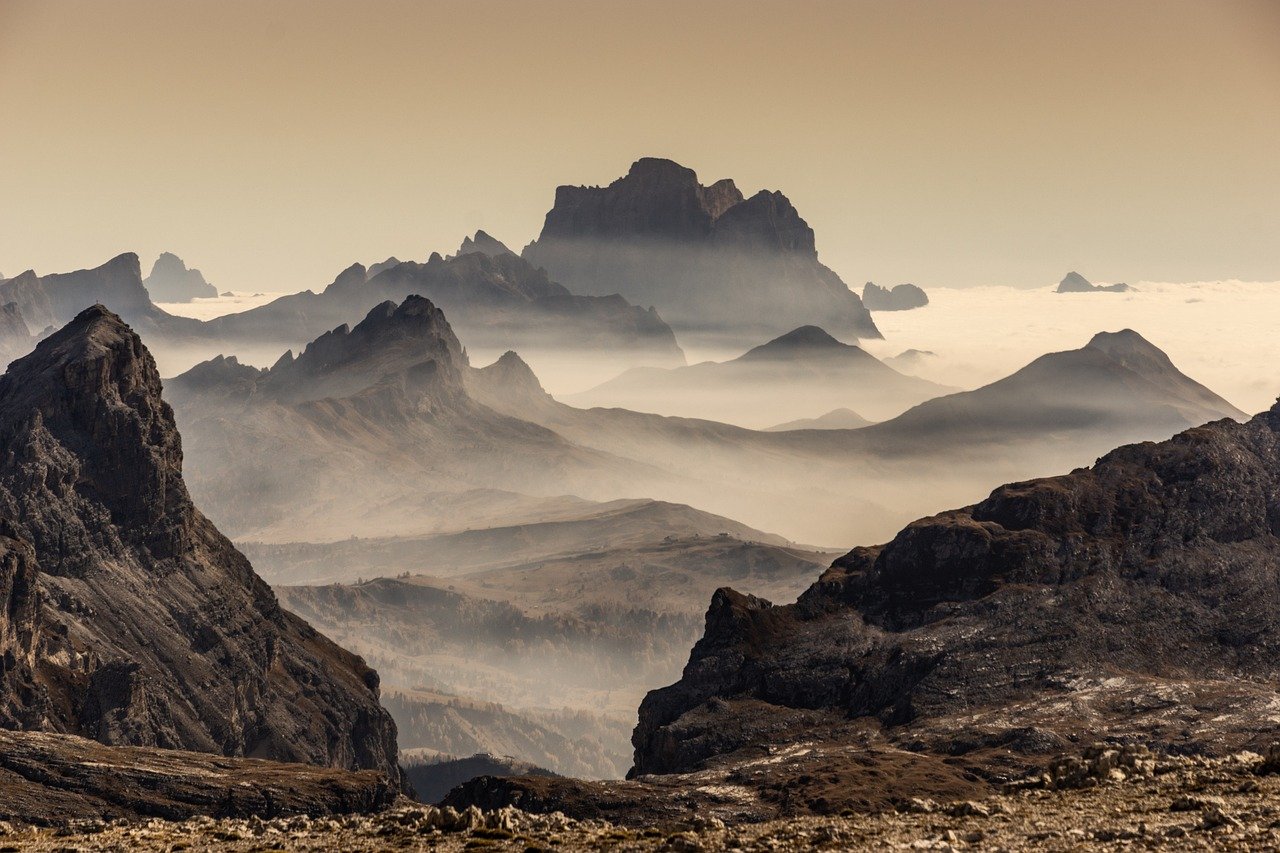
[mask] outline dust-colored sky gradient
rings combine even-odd
[[[575,2],[571,0],[321,1],[0,0],[0,273],[50,272],[92,265],[130,249],[149,262],[163,249],[177,252],[224,290],[287,290],[323,286],[347,263],[451,251],[466,233],[482,227],[518,248],[537,234],[557,183],[608,183],[640,155],[669,156],[697,170],[704,181],[733,176],[743,190],[782,189],[816,230],[821,257],[856,288],[865,280],[943,285],[1051,283],[1072,267],[1099,280],[1280,280],[1280,1],[1262,0],[1083,0],[818,2]]]

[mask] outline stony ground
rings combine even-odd
[[[600,821],[574,821],[559,815],[535,815],[509,809],[486,813],[407,804],[376,815],[317,819],[307,818],[123,822],[38,829],[0,825],[0,851],[348,850],[353,851],[396,850],[651,850],[947,849],[1032,850],[1208,849],[1241,850],[1280,849],[1280,749],[1265,758],[1249,752],[1218,760],[1156,757],[1142,749],[1094,749],[1080,757],[1058,761],[1047,774],[1012,787],[1006,793],[982,800],[941,804],[926,800],[909,801],[897,812],[788,820],[726,827],[715,819],[636,830]]]

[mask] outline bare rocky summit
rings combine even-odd
[[[655,305],[669,323],[683,334],[780,334],[799,325],[818,324],[843,336],[877,338],[881,336],[859,298],[835,273],[818,261],[814,233],[787,198],[779,192],[762,191],[746,199],[730,179],[703,186],[694,171],[669,160],[643,157],[632,165],[627,175],[604,187],[560,186],[539,238],[524,249],[524,257],[576,292],[601,295],[616,293],[642,305]]]
[[[400,782],[393,722],[378,703],[378,674],[284,609],[246,560],[192,504],[182,477],[182,445],[153,360],[135,333],[110,311],[95,305],[44,341],[0,378],[0,685],[0,727],[77,735],[108,745],[154,747],[376,771],[394,785]]]

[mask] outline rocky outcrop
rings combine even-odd
[[[1137,741],[1171,751],[1222,754],[1245,747],[1260,749],[1276,737],[1267,713],[1280,689],[1280,548],[1280,405],[1244,424],[1225,419],[1186,431],[1169,440],[1122,447],[1069,475],[1002,486],[976,505],[916,521],[883,546],[857,548],[836,562],[795,604],[781,607],[725,589],[715,594],[705,628],[679,683],[650,693],[640,709],[633,774],[686,772],[713,758],[803,737],[820,744],[840,741],[842,728],[861,722],[917,752],[961,756],[978,771],[994,777],[1079,740]],[[785,722],[803,714],[815,721],[803,735]]]
[[[694,171],[665,159],[643,158],[634,163],[627,175],[604,188],[560,186],[539,238],[524,249],[524,256],[576,292],[603,295],[618,293],[642,305],[654,305],[681,334],[777,334],[803,324],[819,324],[844,336],[881,337],[859,297],[833,272],[818,261],[813,231],[783,194],[764,190],[746,199],[730,179],[702,187]]]
[[[929,300],[924,290],[913,284],[901,284],[888,289],[867,281],[862,294],[863,303],[869,311],[893,311],[908,310],[925,306]]]
[[[182,259],[172,253],[164,252],[156,260],[149,275],[143,283],[151,298],[156,301],[174,303],[190,302],[197,298],[216,297],[218,293],[215,287],[206,281],[199,269],[188,269]]]
[[[534,777],[554,777],[558,774],[512,757],[480,753],[464,758],[447,756],[431,757],[419,760],[406,757],[404,761],[405,772],[419,801],[432,804],[439,803],[454,788],[481,776],[509,777],[513,776]]]
[[[473,237],[465,237],[454,257],[470,254],[479,253],[491,256],[511,255],[515,254],[503,243],[482,230],[478,230]]]
[[[108,745],[148,746],[376,771],[393,784],[399,784],[394,724],[378,703],[378,677],[359,658],[341,649],[280,607],[273,593],[230,542],[194,507],[182,477],[182,445],[154,363],[136,334],[116,315],[95,305],[13,364],[0,381],[0,529],[4,537],[1,587],[9,599],[0,635],[4,647],[0,718],[9,727],[80,735]]]
[[[1128,292],[1133,289],[1123,282],[1110,285],[1095,285],[1078,273],[1073,271],[1065,276],[1056,288],[1056,293],[1107,292]]]
[[[0,730],[0,820],[56,827],[70,823],[153,818],[183,820],[198,816],[267,820],[290,815],[318,816],[379,811],[396,802],[400,792],[380,771],[358,771],[248,759],[235,759],[201,753],[138,747],[112,747],[71,735]]]

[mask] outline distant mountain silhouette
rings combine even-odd
[[[947,387],[898,373],[859,347],[842,343],[817,326],[802,326],[725,362],[708,362],[672,369],[636,368],[583,393],[565,397],[567,403],[585,406],[622,406],[634,410],[728,421],[754,427],[766,427],[787,414],[798,416],[829,409],[836,402],[872,417],[889,418],[922,401],[951,391]],[[769,406],[760,405],[767,397]]]
[[[740,339],[780,333],[800,325],[817,323],[845,337],[881,337],[861,300],[833,271],[819,263],[812,230],[782,193],[762,191],[746,199],[730,179],[703,186],[691,170],[669,160],[644,157],[633,164],[626,175],[604,188],[560,186],[539,238],[524,249],[524,256],[574,291],[602,295],[619,293],[636,303],[655,306],[682,336],[720,335]]]
[[[1078,273],[1073,271],[1067,274],[1058,285],[1056,292],[1061,293],[1100,292],[1128,292],[1133,289],[1126,284],[1120,283],[1109,285],[1094,285]]]
[[[878,286],[871,282],[866,282],[862,296],[864,305],[871,311],[892,311],[909,310],[927,305],[929,300],[924,290],[912,284],[900,284],[891,289]]]
[[[766,431],[783,431],[807,429],[857,429],[873,423],[855,412],[845,408],[839,408],[815,418],[801,419],[788,422],[769,427]]]
[[[182,259],[172,253],[164,252],[158,258],[154,264],[150,274],[143,282],[152,300],[159,302],[177,303],[188,302],[200,297],[216,297],[218,293],[215,287],[207,282],[198,269],[188,269]]]
[[[1130,329],[1098,334],[1082,349],[1044,355],[1008,377],[978,389],[929,400],[895,418],[866,429],[862,434],[878,450],[911,454],[946,453],[958,447],[1042,439],[1050,435],[1092,431],[1130,438],[1166,435],[1216,419],[1246,417],[1238,408],[1180,372],[1163,352]]]

